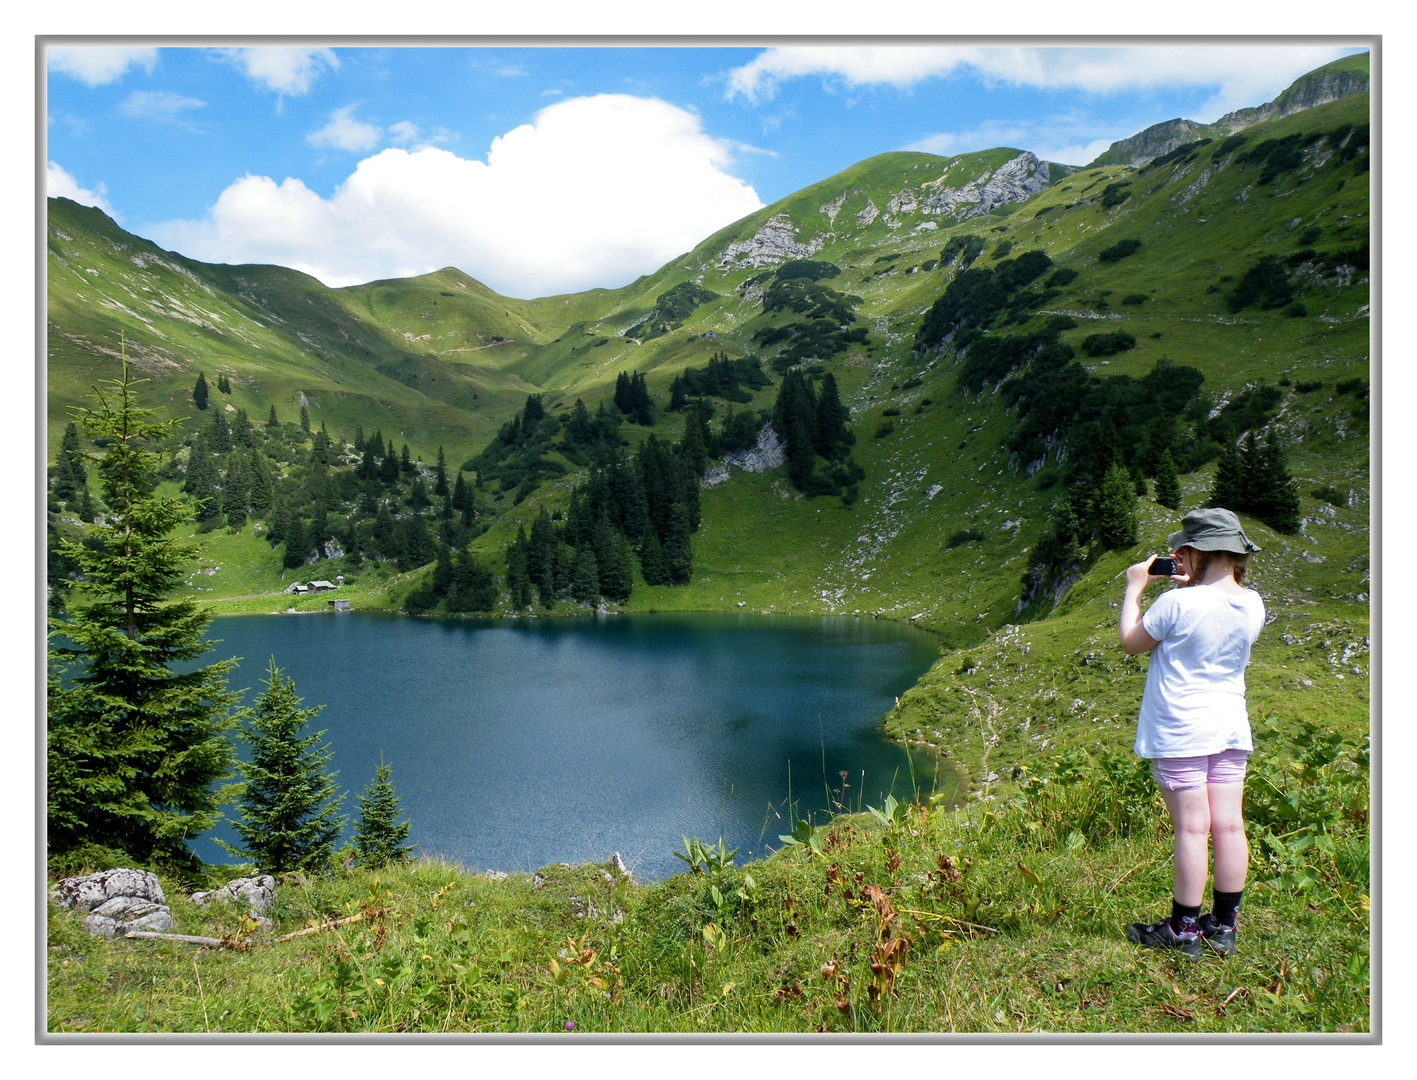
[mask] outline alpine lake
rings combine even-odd
[[[388,763],[415,851],[476,869],[529,872],[550,863],[600,862],[618,852],[640,881],[660,880],[687,867],[672,855],[687,836],[740,849],[738,863],[778,848],[798,817],[821,823],[832,813],[939,795],[956,801],[965,789],[956,768],[934,751],[887,741],[880,719],[940,654],[935,637],[907,626],[868,618],[698,614],[644,614],[502,620],[432,619],[352,611],[302,615],[221,616],[207,630],[216,647],[203,659],[241,658],[230,680],[248,706],[263,687],[270,660],[292,679],[305,708],[322,706],[306,731],[323,731],[352,831],[360,794],[382,759]],[[225,864],[234,860],[212,838],[237,839],[223,822],[191,845],[200,858]]]

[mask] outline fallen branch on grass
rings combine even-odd
[[[286,935],[263,942],[254,942],[250,939],[236,940],[232,938],[217,938],[146,931],[129,931],[125,936],[130,939],[149,939],[170,941],[208,947],[246,948],[253,944],[272,944],[281,943],[359,921],[366,917],[364,911],[354,915],[329,921],[325,923],[305,928]]]

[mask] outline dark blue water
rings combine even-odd
[[[790,831],[789,798],[798,816],[821,815],[846,771],[851,808],[934,789],[939,759],[886,742],[878,720],[939,655],[934,638],[907,627],[864,619],[672,614],[499,621],[430,620],[357,613],[303,615],[222,617],[211,625],[215,657],[241,657],[231,685],[248,687],[247,704],[259,693],[270,657],[293,680],[305,706],[324,705],[312,727],[325,730],[350,815],[383,753],[420,850],[479,869],[533,870],[549,863],[603,860],[618,850],[641,880],[656,880],[685,868],[672,854],[685,834],[744,848],[738,859],[780,846],[777,834]],[[205,860],[231,861],[207,836],[193,846]]]

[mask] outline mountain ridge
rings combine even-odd
[[[1189,142],[1202,138],[1233,134],[1262,122],[1281,118],[1356,94],[1368,92],[1370,84],[1369,57],[1367,53],[1340,59],[1302,76],[1272,101],[1260,106],[1235,110],[1208,124],[1177,118],[1154,125],[1132,136],[1114,143],[1086,167],[1123,163],[1141,167]]]

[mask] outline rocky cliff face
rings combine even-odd
[[[768,220],[749,239],[729,244],[720,255],[720,266],[745,265],[755,267],[774,266],[789,260],[809,259],[827,243],[827,236],[818,236],[801,243],[797,238],[797,228],[787,213],[778,213]]]
[[[1306,76],[1297,81],[1275,100],[1259,107],[1237,110],[1219,119],[1212,127],[1221,133],[1231,133],[1260,122],[1279,118],[1359,93],[1367,92],[1370,88],[1370,78],[1367,72],[1342,71],[1332,72],[1319,71]]]
[[[1186,143],[1214,135],[1211,127],[1180,118],[1176,118],[1150,127],[1135,135],[1112,144],[1107,151],[1092,162],[1090,167],[1113,164],[1126,164],[1136,167],[1141,167],[1157,157],[1169,152]]]
[[[1049,187],[1049,166],[1030,152],[1024,152],[991,173],[985,173],[960,188],[944,187],[939,180],[925,184],[919,198],[919,210],[929,214],[948,214],[963,220],[983,215],[1002,205],[1022,201]]]

